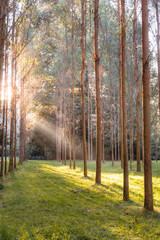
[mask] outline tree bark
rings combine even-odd
[[[150,93],[149,86],[150,82],[149,63],[149,49],[148,28],[148,0],[142,0],[142,43],[143,73],[142,77],[143,91],[143,115],[144,135],[144,207],[148,210],[153,210],[153,201],[152,182],[152,174],[151,153],[151,142],[150,121]]]
[[[72,34],[71,38],[72,50],[72,76],[73,90],[72,88],[73,94],[73,110],[72,108],[73,112],[72,111],[73,117],[72,116],[73,125],[73,169],[77,168],[76,167],[76,154],[75,139],[75,100],[74,85],[75,78],[74,74],[75,76],[74,70],[75,72],[74,59],[74,8],[73,10],[74,6],[74,0],[72,0]]]
[[[95,2],[94,8],[95,6],[94,13],[94,46],[95,52],[94,57],[95,67],[95,71],[96,89],[96,106],[97,124],[97,134],[96,139],[97,139],[96,158],[96,183],[100,184],[101,182],[101,109],[100,92],[100,88],[99,69],[99,64],[100,58],[99,60],[98,42],[99,23],[98,8],[99,10],[99,0],[95,0],[94,4]]]
[[[8,87],[8,51],[9,45],[8,40],[8,36],[6,36],[6,42],[5,47],[6,45],[5,56],[5,92],[4,96],[6,101],[5,110],[5,144],[4,142],[5,146],[5,166],[4,173],[7,174],[7,146],[8,129],[8,99],[6,95],[6,91]],[[6,28],[8,32],[9,13],[8,12],[8,1],[7,3],[7,15]]]
[[[120,0],[118,0],[118,20],[119,34],[118,39],[119,37],[118,53],[119,63],[119,107],[120,123],[120,146],[121,162],[121,168],[123,168],[124,164],[124,157],[123,140],[123,126],[122,117],[123,119],[122,112],[122,86],[121,88],[122,84],[122,77],[121,73],[122,67],[122,56],[121,41],[121,37],[120,32],[121,28],[121,24],[120,7]]]
[[[157,29],[157,55],[158,71],[158,76],[159,92],[159,113],[160,111],[160,28],[159,19],[158,4],[158,0],[155,0],[156,13]]]
[[[82,109],[82,122],[83,140],[83,149],[84,167],[84,177],[87,177],[87,160],[86,143],[86,134],[85,117],[85,100],[84,89],[84,85],[83,80],[84,82],[85,66],[85,60],[84,43],[84,0],[81,0],[81,21],[82,19],[81,26],[81,65],[82,63],[81,70],[81,80],[80,78],[81,91]]]
[[[71,130],[71,106],[70,91],[70,81],[68,71],[69,71],[68,60],[69,62],[68,55],[68,39],[67,30],[66,33],[66,48],[67,54],[66,58],[67,70],[67,77],[68,93],[68,123],[69,139],[69,154],[70,170],[72,166],[72,145]]]
[[[15,58],[15,64],[14,69],[15,67],[14,75],[15,73],[14,82],[14,129],[15,127],[14,136],[14,168],[16,168],[16,160],[17,152],[16,154],[17,150],[17,91],[16,93],[17,89],[16,85],[17,83],[17,61]],[[15,57],[17,54],[17,44],[18,32],[18,28],[16,28],[15,44]]]
[[[4,55],[4,51],[5,35],[5,19],[6,13],[5,15],[6,5],[7,1],[5,0],[1,0],[0,3],[0,98],[1,100],[2,85],[3,71]],[[1,108],[1,102],[0,104],[0,110]]]
[[[122,75],[122,87],[121,85],[122,91],[122,114],[123,132],[123,140],[124,158],[124,164],[123,169],[124,167],[123,185],[123,198],[124,200],[128,200],[129,198],[129,189],[128,170],[128,163],[127,144],[127,135],[126,116],[126,91],[125,72],[126,72],[125,65],[125,52],[126,42],[125,21],[125,0],[121,0],[121,36],[122,54],[122,71],[121,69]]]
[[[139,108],[140,104],[139,93],[139,86],[138,69],[137,51],[137,0],[134,0],[134,12],[133,29],[133,45],[134,63],[134,74],[136,89],[136,125],[137,145],[136,155],[137,161],[137,172],[140,172],[141,170],[140,152],[140,132],[139,115]]]
[[[14,45],[15,43],[15,11],[15,0],[13,0],[13,11],[12,28],[12,51],[11,68],[11,89],[12,93],[11,98],[11,103],[10,120],[10,152],[9,167],[9,171],[13,171],[14,169],[14,163],[13,159],[14,151],[13,152],[14,144],[14,73],[15,53]]]

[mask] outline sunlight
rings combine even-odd
[[[4,96],[5,88],[6,87],[3,87],[1,95],[1,99],[2,101],[7,100],[9,103],[11,100],[12,93],[11,86],[9,85],[6,90],[6,94]]]

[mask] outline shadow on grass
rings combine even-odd
[[[123,188],[118,183],[112,182],[110,186],[103,185],[93,185],[93,177],[84,178],[80,175],[65,169],[58,169],[62,165],[52,162],[42,162],[30,161],[15,175],[10,175],[4,191],[3,190],[2,202],[0,199],[1,215],[6,216],[7,223],[12,226],[17,231],[22,222],[29,228],[31,232],[36,228],[39,233],[46,237],[45,239],[101,239],[130,239],[138,237],[137,229],[143,225],[141,232],[145,240],[146,229],[151,227],[147,216],[153,217],[154,224],[152,227],[154,231],[159,224],[160,215],[158,213],[151,215],[144,214],[141,206],[133,201],[125,202],[121,201]],[[134,192],[130,194],[136,194]]]

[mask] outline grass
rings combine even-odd
[[[4,178],[1,182],[4,186],[4,190],[0,190],[0,240],[27,240],[31,239],[35,240],[58,239],[67,240],[71,239],[82,240],[91,240],[126,239],[124,240],[139,239],[160,239],[160,229],[159,225],[160,221],[160,163],[153,162],[153,169],[154,212],[148,212],[143,210],[143,173],[138,173],[134,170],[130,171],[130,201],[126,202],[122,201],[123,187],[122,189],[123,179],[123,175],[120,167],[120,163],[116,162],[113,168],[110,161],[102,165],[102,185],[95,185],[94,181],[95,177],[95,162],[88,162],[88,178],[83,178],[83,162],[77,160],[77,166],[76,170],[70,170],[68,166],[64,166],[60,163],[53,161],[28,161],[15,172]],[[135,162],[134,169],[136,169]]]

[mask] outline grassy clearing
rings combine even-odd
[[[23,240],[33,239],[35,240],[54,239],[75,239],[79,240],[100,239],[124,239],[128,240],[133,239],[160,239],[160,215],[159,211],[160,207],[160,162],[153,164],[153,176],[154,198],[155,212],[150,213],[143,210],[143,174],[130,171],[130,201],[126,202],[122,202],[122,195],[123,191],[122,186],[123,178],[122,171],[118,162],[112,167],[110,162],[102,165],[102,185],[98,186],[94,184],[95,174],[95,162],[88,162],[88,178],[83,178],[83,163],[78,160],[76,171],[70,170],[68,166],[62,166],[62,164],[54,161],[28,161],[21,167],[19,167],[18,171],[7,176],[2,182],[5,187],[0,193],[0,240],[10,240],[14,239]],[[135,169],[137,165],[133,164]]]

